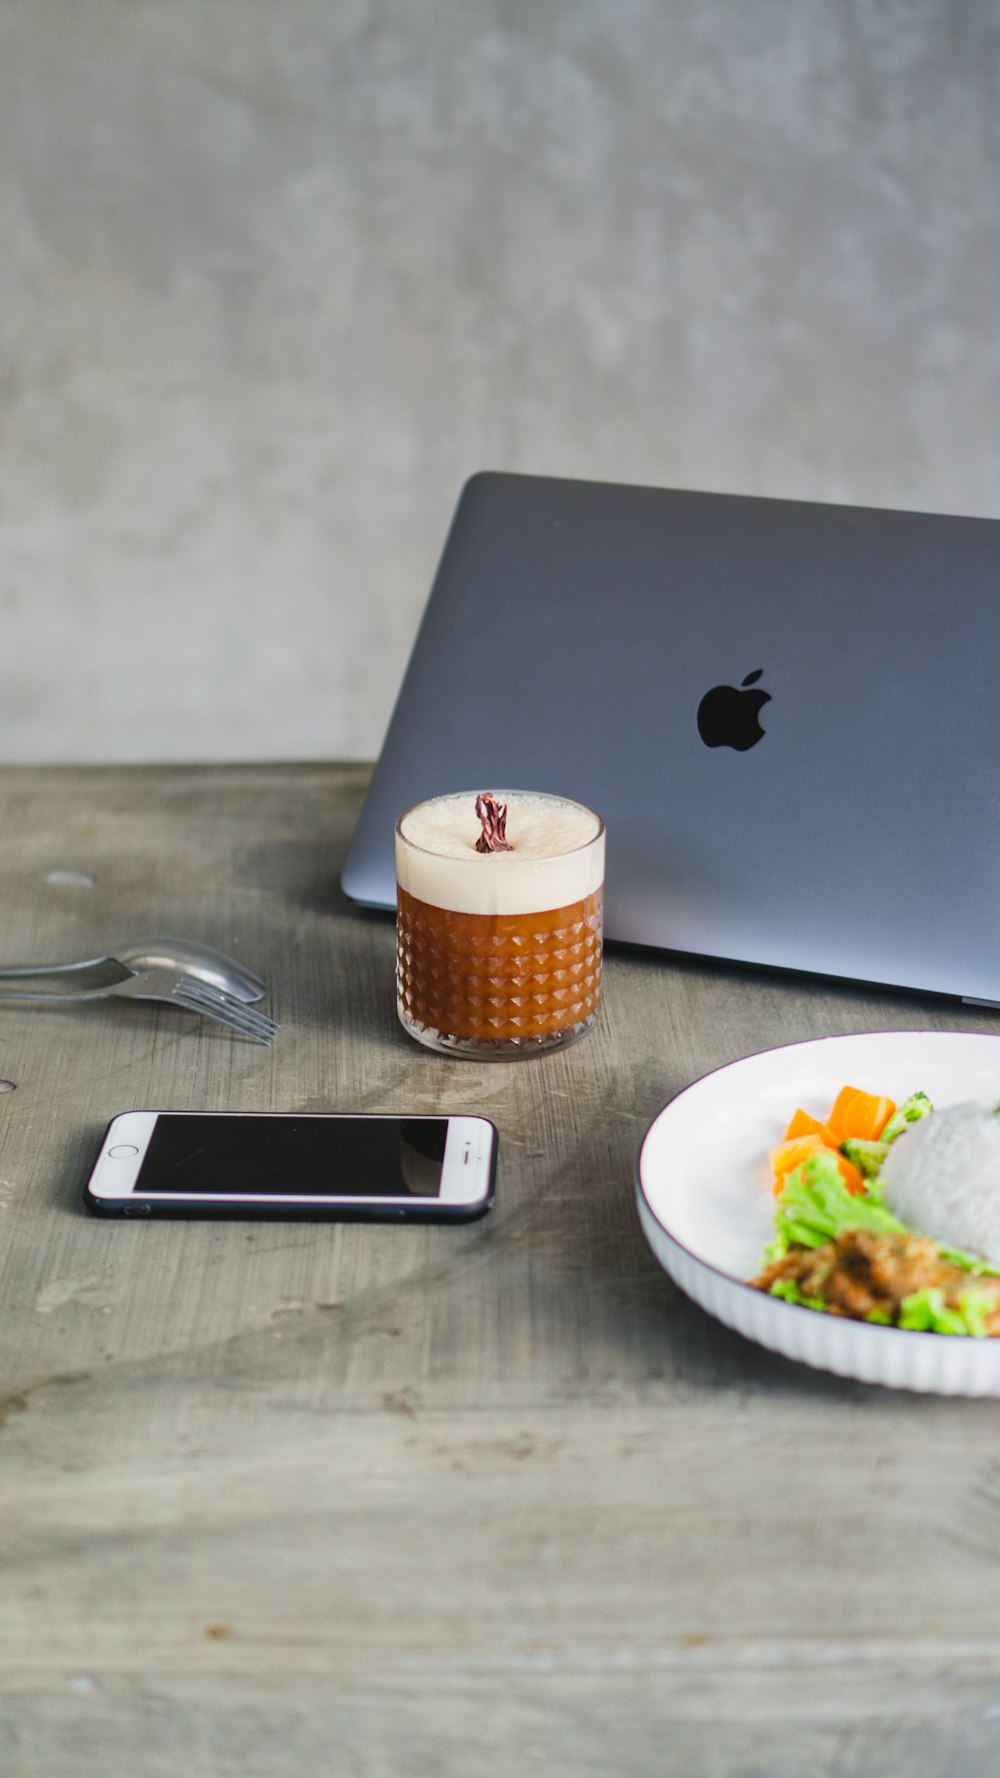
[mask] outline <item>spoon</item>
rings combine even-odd
[[[166,936],[139,939],[130,946],[115,948],[114,956],[128,968],[137,970],[170,969],[187,973],[248,1003],[262,999],[267,991],[264,982],[241,963],[214,948],[192,940]]]

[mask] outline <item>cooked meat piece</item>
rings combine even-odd
[[[927,1288],[942,1288],[947,1295],[949,1287],[969,1288],[969,1274],[944,1259],[936,1242],[921,1235],[874,1236],[870,1231],[857,1231],[854,1248],[865,1257],[874,1288],[898,1302],[912,1293]]]
[[[874,1313],[897,1322],[903,1299],[926,1288],[940,1289],[947,1307],[959,1308],[961,1296],[973,1286],[992,1298],[993,1307],[986,1316],[987,1333],[1000,1336],[1000,1277],[974,1277],[946,1260],[934,1240],[914,1234],[879,1234],[859,1228],[815,1249],[794,1248],[750,1282],[765,1292],[779,1279],[792,1280],[805,1296],[820,1300],[831,1314],[863,1320]]]

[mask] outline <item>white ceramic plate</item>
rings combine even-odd
[[[869,1382],[918,1391],[975,1396],[1000,1396],[1000,1339],[983,1340],[903,1331],[827,1316],[756,1291],[745,1282],[759,1270],[763,1247],[773,1232],[773,1203],[766,1157],[798,1105],[822,1118],[842,1084],[850,1084],[900,1100],[923,1089],[937,1108],[969,1099],[1000,1099],[1000,1037],[936,1032],[895,1032],[824,1038],[751,1055],[703,1077],[672,1100],[650,1125],[639,1156],[637,1190],[641,1223],[656,1257],[683,1291],[720,1321],[767,1348],[810,1365]]]

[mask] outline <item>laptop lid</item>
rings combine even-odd
[[[412,802],[454,789],[539,789],[564,794],[597,809],[607,824],[606,937],[722,959],[1000,1002],[1000,522],[488,473],[473,477],[463,492],[341,880],[348,896],[369,906],[395,905],[393,822]]]

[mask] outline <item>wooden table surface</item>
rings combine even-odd
[[[911,1397],[808,1371],[740,1340],[683,1298],[653,1261],[636,1221],[632,1173],[643,1129],[665,1100],[708,1068],[757,1049],[814,1035],[886,1028],[999,1029],[990,1013],[611,949],[601,1025],[570,1051],[510,1067],[453,1061],[420,1050],[394,1019],[392,919],[352,909],[337,882],[368,774],[357,765],[7,770],[0,772],[2,954],[9,960],[65,960],[156,931],[179,931],[229,949],[265,976],[282,1033],[267,1051],[171,1008],[128,1002],[0,1010],[0,1213],[0,1770],[6,1778],[424,1778],[684,1774],[686,1778],[826,1778],[996,1774],[1000,1755],[1000,1402]],[[85,1215],[80,1192],[104,1124],[119,1110],[142,1107],[485,1112],[500,1127],[500,1173],[495,1214],[465,1228],[104,1222]]]

